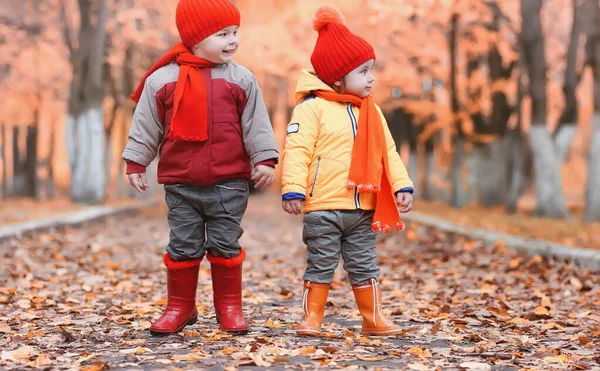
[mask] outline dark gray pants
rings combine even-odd
[[[247,206],[249,194],[249,187],[246,179],[232,179],[210,186],[198,186],[181,183],[164,185],[166,193],[165,198],[168,208],[168,222],[170,229],[170,240],[166,249],[173,261],[182,261],[202,258],[208,250],[212,255],[230,258],[238,256],[241,248],[238,240],[242,235],[241,220]]]
[[[377,256],[375,251],[376,243],[376,235],[371,229],[373,211],[355,210],[328,210],[311,212],[304,215],[304,224],[303,239],[308,249],[307,266],[303,279],[312,282],[330,284],[333,280],[334,274],[339,262],[340,253],[344,261],[343,267],[347,271],[351,285],[357,285],[368,281],[372,278],[378,279],[380,270],[376,263]]]

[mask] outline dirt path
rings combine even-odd
[[[164,338],[150,337],[147,329],[165,304],[165,276],[161,260],[168,232],[163,208],[148,210],[141,215],[113,218],[85,228],[0,244],[0,367],[14,369],[26,366],[54,369],[173,369],[177,368],[228,369],[342,368],[437,369],[519,370],[524,369],[600,369],[600,276],[562,262],[518,256],[498,246],[490,248],[474,242],[411,224],[405,233],[392,235],[379,244],[384,311],[406,330],[402,337],[366,338],[359,335],[361,320],[343,270],[338,270],[326,311],[326,338],[296,338],[294,328],[301,315],[301,277],[304,267],[305,251],[301,239],[301,219],[283,214],[276,196],[258,195],[251,198],[242,241],[249,257],[245,265],[244,308],[251,321],[251,332],[244,336],[232,337],[217,330],[212,304],[209,264],[203,261],[198,292],[198,305],[202,319],[181,334]]]

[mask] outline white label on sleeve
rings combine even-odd
[[[299,124],[297,123],[293,123],[289,125],[288,124],[287,130],[287,134],[297,133],[299,130]]]

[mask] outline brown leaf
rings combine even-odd
[[[578,338],[579,343],[585,346],[589,344],[590,340],[585,334],[580,334]]]
[[[84,366],[79,369],[82,371],[99,371],[104,370],[109,368],[107,363],[103,361],[97,361],[92,364],[88,366]]]
[[[326,346],[321,348],[324,352],[334,354],[340,351],[339,350],[339,349],[334,347],[328,346]]]
[[[436,335],[439,331],[441,326],[441,322],[439,321],[431,327],[430,332],[431,334]]]
[[[386,358],[376,356],[372,357],[367,356],[363,356],[357,355],[357,359],[367,362],[374,362],[383,360]]]
[[[313,347],[314,348],[308,348],[302,349],[299,353],[303,355],[315,354],[313,353],[315,353],[317,349]]]

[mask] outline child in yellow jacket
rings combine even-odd
[[[362,332],[366,335],[393,335],[401,332],[401,328],[383,316],[378,279],[380,271],[376,263],[376,232],[403,228],[398,212],[409,212],[412,207],[413,185],[399,156],[383,114],[369,94],[375,80],[371,72],[375,57],[374,48],[363,39],[351,33],[345,25],[343,16],[336,8],[322,7],[317,10],[313,24],[319,34],[311,59],[315,71],[303,70],[296,88],[296,106],[288,126],[282,168],[282,207],[288,214],[304,214],[303,239],[308,248],[307,268],[304,274],[303,306],[304,316],[302,323],[297,327],[297,335],[319,336],[329,289],[341,255],[352,286],[359,311],[363,317]]]

